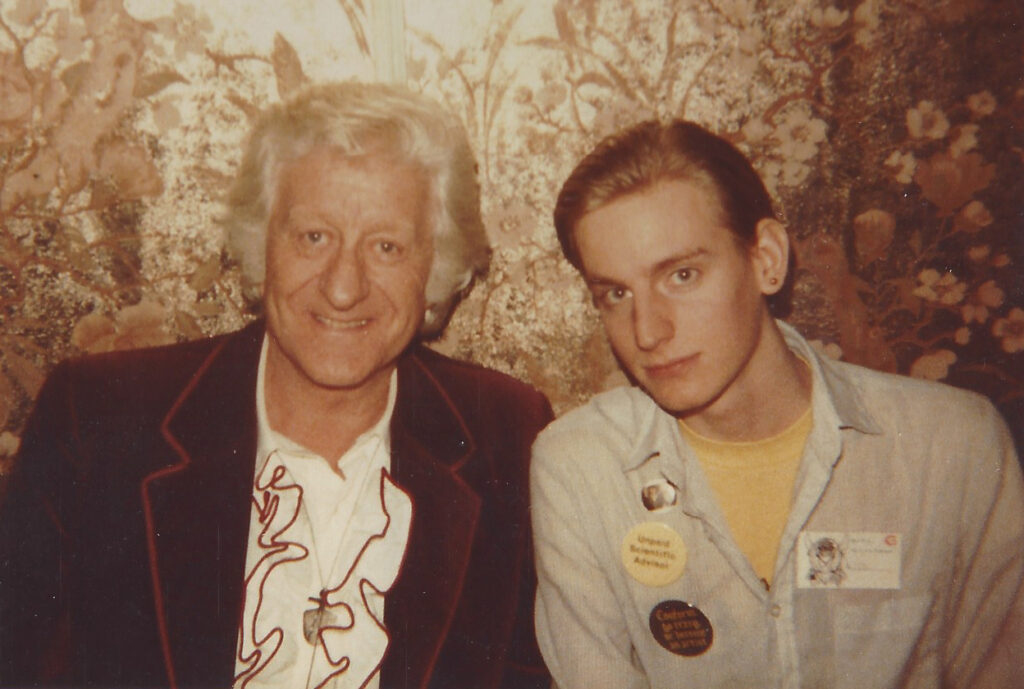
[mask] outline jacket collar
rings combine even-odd
[[[822,358],[793,327],[781,321],[777,321],[788,346],[809,364],[812,372],[812,399],[814,426],[807,444],[816,451],[810,453],[810,466],[805,466],[804,471],[815,471],[821,484],[841,454],[841,438],[839,431],[848,429],[867,434],[879,434],[879,424],[863,402],[854,382],[842,370],[842,364]],[[684,500],[683,509],[692,515],[703,518],[717,510],[714,501],[704,499],[706,491],[685,489],[689,483],[701,483],[695,462],[677,462],[673,457],[690,457],[690,449],[678,430],[676,419],[657,405],[648,395],[638,388],[628,390],[637,408],[636,441],[634,454],[624,458],[623,473],[636,475],[642,484],[663,476],[678,487]]]
[[[831,419],[839,429],[853,429],[868,434],[880,434],[880,426],[862,400],[854,384],[839,369],[839,363],[821,357],[801,335],[790,325],[782,321],[777,321],[788,346],[811,366],[813,380],[812,401],[816,418]]]
[[[213,684],[229,687],[233,678],[235,647],[240,619],[252,484],[256,449],[255,375],[263,332],[262,324],[255,323],[239,332],[216,341],[165,417],[161,429],[166,440],[177,453],[179,461],[148,476],[142,484],[150,563],[162,648],[171,686]]]
[[[876,434],[881,432],[878,422],[863,402],[855,382],[843,369],[844,364],[823,359],[797,331],[786,323],[777,321],[789,347],[809,364],[812,372],[812,403],[814,421],[794,487],[797,498],[794,503],[802,506],[801,511],[791,514],[782,538],[783,547],[794,540],[831,478],[832,469],[842,455],[843,431],[851,430],[857,433]],[[638,408],[635,450],[623,463],[623,472],[640,487],[659,478],[666,478],[679,489],[680,509],[691,517],[701,519],[723,542],[730,539],[725,519],[689,446],[683,438],[675,418],[661,408],[643,391],[635,388],[628,391]],[[741,577],[749,570],[748,580],[757,595],[763,595],[745,559],[736,552],[729,559]]]
[[[841,369],[842,364],[822,358],[793,327],[782,321],[777,321],[788,346],[809,364],[812,372],[812,402],[815,428],[824,426],[841,429],[852,429],[867,434],[877,434],[881,432],[879,423],[863,402],[855,384]],[[624,460],[623,471],[635,470],[654,459],[656,454],[674,449],[679,443],[675,417],[660,408],[644,391],[634,387],[629,391],[640,410],[638,415],[636,452]]]
[[[396,481],[413,499],[413,513],[408,546],[396,583],[388,593],[385,608],[385,623],[391,640],[382,670],[382,686],[425,687],[437,660],[460,598],[481,504],[478,494],[460,477],[460,471],[476,451],[476,443],[458,409],[430,367],[428,353],[416,349],[399,363],[398,394],[392,425],[392,472]]]
[[[180,460],[148,476],[142,484],[150,561],[161,640],[171,686],[202,684],[229,686],[233,680],[235,649],[244,588],[244,572],[257,441],[255,384],[265,324],[257,322],[216,342],[163,421],[162,432]],[[447,391],[433,373],[429,355],[414,346],[399,360],[398,395],[391,425],[392,477],[413,499],[413,513],[409,541],[398,578],[387,596],[385,622],[391,639],[382,670],[382,686],[423,686],[427,683],[453,619],[462,588],[480,509],[480,498],[458,473],[476,451],[476,442]]]

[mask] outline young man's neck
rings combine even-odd
[[[688,427],[699,434],[712,439],[741,442],[760,440],[775,436],[788,428],[802,416],[810,404],[812,383],[810,367],[789,348],[778,326],[772,320],[764,330],[761,343],[751,360],[726,392],[703,409],[681,417]]]

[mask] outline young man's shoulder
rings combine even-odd
[[[550,424],[539,436],[535,444],[535,457],[540,458],[545,456],[560,457],[578,457],[581,462],[593,462],[600,456],[614,457],[621,461],[635,453],[643,438],[654,427],[658,414],[664,414],[648,395],[635,386],[620,386],[598,394],[582,405],[564,414]]]
[[[852,388],[860,405],[879,425],[900,433],[927,433],[945,430],[959,430],[1004,424],[1002,417],[988,398],[978,393],[940,382],[880,371],[849,363],[829,360],[822,367],[826,382],[833,391],[847,387]]]
[[[971,410],[987,413],[993,404],[984,395],[940,382],[869,369],[854,363],[829,360],[823,367],[826,378],[837,375],[852,383],[863,397],[864,403],[870,408],[872,403],[883,404],[910,412],[927,410],[931,413],[944,410],[951,412]]]

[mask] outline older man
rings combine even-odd
[[[0,521],[0,680],[4,685],[312,687],[517,687],[543,684],[546,677],[533,641],[531,603],[534,586],[525,485],[529,444],[552,415],[542,395],[499,373],[445,358],[415,343],[441,330],[455,301],[488,259],[473,162],[464,131],[434,103],[398,88],[351,83],[318,87],[268,111],[256,125],[229,201],[229,241],[251,287],[261,294],[265,318],[234,334],[158,349],[85,358],[58,366],[39,396]]]

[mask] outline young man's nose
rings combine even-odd
[[[633,326],[635,341],[638,348],[645,351],[653,350],[663,343],[671,339],[674,333],[674,325],[666,307],[656,295],[645,295],[641,297],[635,297],[633,305]]]

